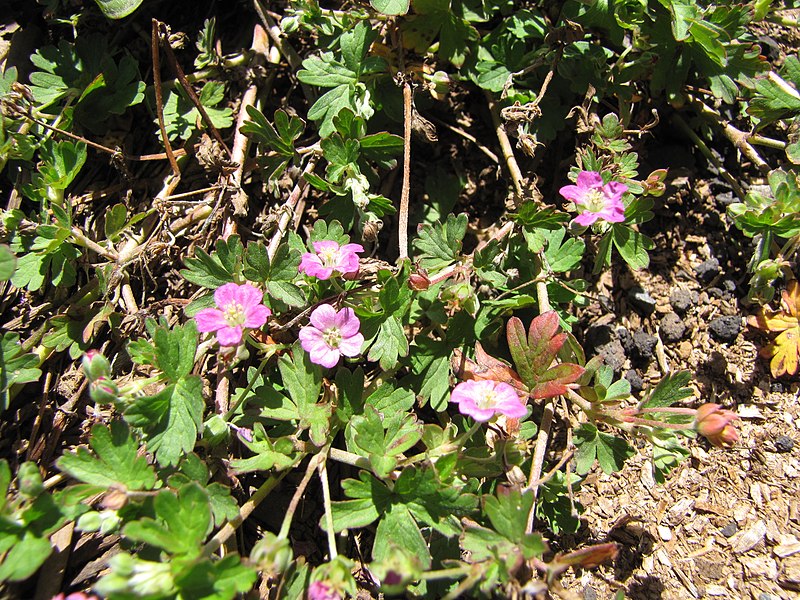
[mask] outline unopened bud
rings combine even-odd
[[[430,286],[430,279],[427,275],[423,270],[419,270],[409,275],[408,285],[412,290],[421,291],[427,290]]]
[[[83,355],[82,362],[83,369],[88,379],[93,382],[99,379],[109,377],[111,373],[111,367],[109,361],[103,354],[96,350],[89,350]]]
[[[92,382],[89,389],[90,396],[95,402],[104,403],[111,403],[117,401],[118,399],[119,390],[116,384],[112,380],[102,377]]]
[[[695,426],[696,431],[708,439],[713,445],[724,448],[730,448],[739,440],[739,433],[731,423],[740,419],[737,414],[732,411],[720,407],[720,405],[713,403],[705,403],[697,409]]]
[[[255,545],[252,550],[250,556],[251,561],[262,571],[269,576],[276,576],[286,571],[293,560],[293,553],[288,539],[284,538],[279,538],[273,533],[267,532]]]
[[[36,464],[32,462],[25,462],[20,465],[17,476],[19,491],[24,495],[30,497],[35,497],[42,493],[44,490],[41,474]]]

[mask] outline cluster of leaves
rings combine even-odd
[[[48,537],[69,520],[82,532],[121,536],[121,548],[94,589],[111,598],[231,598],[250,589],[261,571],[281,597],[300,597],[315,583],[340,595],[356,593],[351,557],[336,556],[335,533],[363,529],[365,567],[384,592],[436,597],[467,592],[486,597],[537,584],[531,571],[541,571],[545,587],[569,566],[594,566],[614,553],[607,547],[541,562],[548,546],[532,526],[558,534],[579,528],[574,491],[596,464],[606,473],[618,472],[636,451],[633,436],[646,440],[658,482],[688,454],[679,437],[693,435],[690,416],[655,417],[692,396],[685,371],[670,375],[636,401],[628,382],[586,355],[571,330],[577,323],[574,308],[587,304],[585,272],[596,275],[620,258],[633,270],[648,268],[653,241],[640,231],[665,187],[666,170],[657,170],[639,180],[639,160],[630,142],[632,99],[643,91],[681,107],[690,84],[729,104],[747,95],[747,112],[761,126],[797,123],[797,59],[787,60],[780,74],[757,75],[767,68],[747,27],[757,15],[748,5],[670,0],[626,0],[602,3],[565,2],[560,13],[501,1],[372,0],[371,7],[334,12],[312,0],[292,3],[281,26],[290,34],[305,35],[310,49],[295,77],[308,93],[308,111],[297,115],[284,106],[268,112],[249,106],[240,133],[254,141],[258,178],[277,195],[284,177],[297,169],[323,199],[307,235],[278,231],[268,243],[247,229],[184,257],[183,281],[202,289],[178,320],[145,318],[124,348],[132,368],[91,380],[90,396],[112,414],[109,423],[92,426],[87,445],[64,453],[55,464],[69,482],[55,493],[45,489],[37,466],[23,463],[13,478],[9,464],[0,463],[0,487],[3,491],[0,581],[25,581],[53,552]],[[46,320],[34,353],[12,332],[3,333],[0,351],[0,409],[7,410],[24,384],[41,379],[44,359],[67,350],[74,359],[108,327],[116,344],[128,264],[161,222],[155,209],[114,204],[92,227],[80,227],[73,198],[88,157],[85,143],[59,139],[53,128],[73,134],[103,136],[133,111],[157,108],[141,77],[151,65],[115,48],[107,35],[80,36],[35,51],[27,91],[10,68],[0,82],[8,107],[0,123],[0,165],[21,176],[22,207],[3,212],[0,281],[67,308]],[[396,207],[377,187],[404,147],[398,129],[402,95],[392,76],[403,68],[420,74],[433,100],[451,79],[486,91],[504,107],[528,112],[514,131],[525,149],[553,140],[569,124],[568,109],[583,102],[572,180],[583,170],[624,185],[624,221],[581,228],[557,201],[522,198],[504,231],[467,253],[470,217],[453,210],[464,181],[435,169],[424,183],[431,205],[420,211],[410,259],[395,267],[383,261],[349,279],[318,280],[300,273],[301,256],[323,240],[346,245],[352,236],[371,242]],[[279,533],[264,533],[248,558],[214,552],[287,473],[306,468],[300,494],[316,469],[324,493],[318,527],[328,535],[330,561],[312,568],[290,548],[289,532],[298,502],[286,509]],[[753,192],[729,209],[736,225],[757,242],[751,293],[761,295],[787,266],[800,236],[797,173],[789,167],[770,174],[771,197]],[[166,86],[161,100],[166,138],[192,147],[204,126],[224,130],[234,122],[231,102],[213,20],[206,21],[197,39],[196,99],[179,83]],[[247,333],[243,345],[230,351],[201,340],[192,316],[213,305],[217,287],[248,282],[263,290],[272,315],[271,328]],[[321,303],[353,308],[364,338],[362,356],[326,373],[296,341],[298,325]],[[530,441],[538,432],[538,405],[564,395],[583,424],[574,429],[575,465],[544,482],[527,481],[523,473],[536,471]],[[522,419],[496,419],[486,430],[457,413],[449,403],[452,385],[469,380],[507,383],[532,408]],[[797,370],[797,288],[784,292],[782,313],[765,313],[751,324],[781,334],[768,349],[776,376]],[[96,0],[104,15],[115,20],[134,13],[139,0]],[[260,485],[240,514],[235,480]],[[228,402],[211,408],[209,385],[230,382]],[[326,465],[332,460],[350,465],[339,485],[331,485]],[[373,26],[391,14],[394,39]],[[599,118],[590,103],[619,107]],[[433,77],[421,63],[429,60],[442,69]],[[796,139],[786,147],[788,160],[797,158]],[[407,65],[392,64],[397,52],[407,52]],[[153,109],[144,122],[159,122]]]

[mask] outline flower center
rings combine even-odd
[[[586,195],[584,201],[584,205],[587,211],[596,213],[601,211],[605,206],[605,198],[602,190],[598,189],[592,189]]]
[[[334,267],[338,264],[339,260],[339,250],[336,248],[326,248],[318,253],[318,255],[323,265],[327,267]]]
[[[244,325],[245,319],[245,313],[243,307],[239,304],[235,302],[231,302],[224,308],[223,313],[225,320],[229,326],[234,327]]]
[[[490,409],[495,407],[496,401],[496,394],[494,390],[488,390],[483,396],[479,398],[476,404],[480,409]]]
[[[323,340],[328,347],[332,349],[337,349],[339,346],[342,339],[342,335],[338,328],[334,326],[326,329],[322,334]]]

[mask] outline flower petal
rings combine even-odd
[[[337,312],[330,304],[322,304],[313,311],[310,317],[310,321],[312,325],[321,331],[323,331],[335,325]]]
[[[598,213],[594,213],[589,211],[584,212],[574,219],[577,224],[584,226],[589,226],[593,224],[598,218]]]
[[[244,308],[245,319],[244,326],[251,328],[259,328],[264,325],[271,314],[271,310],[262,304],[258,304],[250,306]]]
[[[215,290],[214,297],[217,307],[224,310],[229,305],[238,301],[238,292],[239,286],[235,283],[228,283],[221,286]]]
[[[581,171],[576,179],[577,187],[585,191],[590,189],[603,187],[603,182],[602,177],[599,172],[591,171]]]
[[[241,343],[242,339],[242,333],[243,331],[241,326],[232,327],[227,326],[217,330],[217,338],[221,346],[235,346]]]
[[[227,327],[227,323],[224,318],[224,314],[219,310],[215,308],[206,308],[199,311],[194,318],[196,322],[198,331],[202,333],[216,331],[223,327]]]
[[[342,338],[339,344],[338,349],[341,354],[348,357],[354,357],[359,355],[364,342],[364,336],[358,332],[357,334]]]
[[[581,189],[575,185],[568,185],[560,188],[559,193],[566,199],[575,202],[581,201],[586,191]]]
[[[250,307],[261,305],[263,298],[263,291],[250,284],[243,284],[238,286],[237,295],[237,302],[246,310]]]

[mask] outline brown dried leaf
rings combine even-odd
[[[771,358],[770,369],[773,376],[778,377],[785,374],[793,375],[797,372],[800,359],[800,285],[797,280],[789,281],[787,289],[782,291],[781,311],[773,311],[768,308],[762,308],[759,314],[748,317],[747,321],[750,326],[766,332],[781,332],[778,336],[769,344],[761,350],[760,354],[766,358]]]

